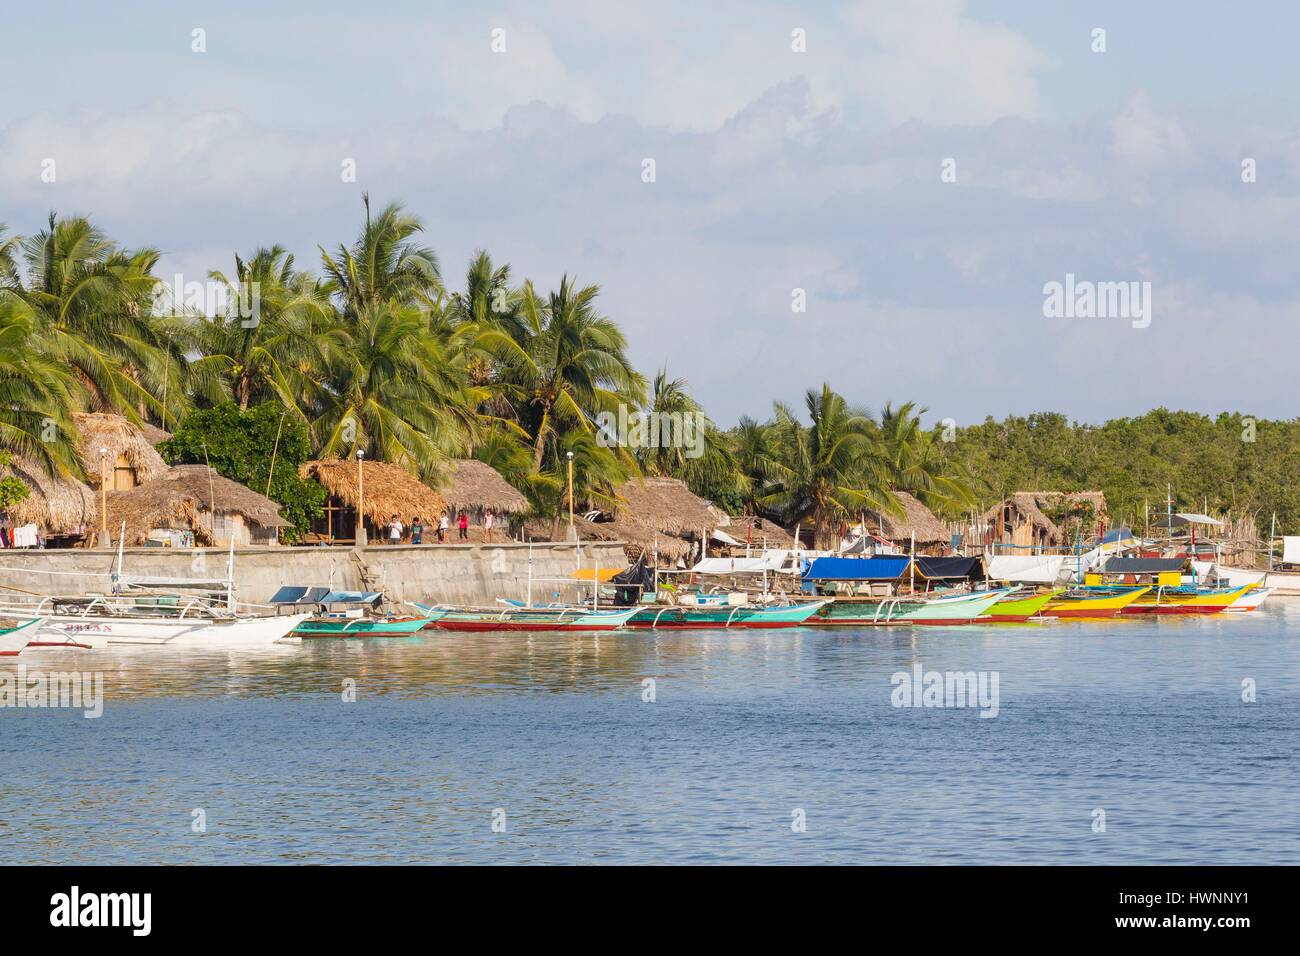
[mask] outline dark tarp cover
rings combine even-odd
[[[917,557],[916,562],[917,574],[928,579],[983,578],[984,574],[981,559],[976,557]]]
[[[611,583],[615,585],[615,605],[629,607],[638,604],[643,594],[654,590],[654,572],[647,567],[644,554],[635,563],[611,579]]]
[[[813,560],[803,576],[805,580],[880,581],[897,579],[907,568],[910,559],[906,556],[879,556],[868,558],[817,557]]]
[[[329,593],[329,589],[324,587],[282,586],[270,599],[269,604],[273,606],[311,606],[319,603],[321,598]]]
[[[1182,571],[1187,566],[1187,558],[1170,558],[1166,559],[1148,558],[1131,558],[1111,557],[1104,566],[1104,572],[1110,574],[1154,574],[1164,572]]]

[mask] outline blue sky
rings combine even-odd
[[[378,202],[399,198],[422,217],[452,287],[480,246],[546,288],[566,272],[602,286],[604,309],[626,327],[637,364],[687,378],[720,423],[769,412],[771,399],[793,400],[823,380],[870,407],[911,398],[958,422],[1052,408],[1086,420],[1139,413],[1156,404],[1294,418],[1293,373],[1300,291],[1292,251],[1300,238],[1299,68],[1289,47],[1300,13],[1291,4],[962,2],[696,3],[617,4],[582,0],[492,4],[388,3],[380,10],[320,1],[309,3],[42,4],[6,10],[8,95],[0,100],[0,220],[19,233],[36,229],[50,209],[91,214],[122,243],[159,245],[168,271],[198,278],[262,244],[282,243],[307,264],[357,231],[363,188]],[[1045,319],[1042,287],[1069,274],[1100,282],[1151,282],[1152,324],[1142,330],[1119,318]],[[807,53],[791,52],[791,29],[807,31]],[[191,52],[192,29],[206,30],[207,52]],[[1241,161],[1255,159],[1258,181],[1242,183]],[[1106,29],[1106,53],[1091,52],[1094,27]],[[793,289],[806,290],[807,312],[791,312]],[[357,182],[340,180],[342,160],[356,160]],[[490,50],[491,30],[505,29],[506,52]],[[656,182],[641,182],[644,158],[656,160]],[[42,161],[56,160],[56,182],[41,182]],[[955,160],[956,182],[939,176],[946,158]]]

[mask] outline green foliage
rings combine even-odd
[[[318,483],[299,478],[298,466],[311,457],[312,448],[306,427],[276,403],[265,403],[243,412],[232,402],[192,412],[173,436],[158,447],[160,452],[170,464],[208,464],[220,474],[262,493],[267,493],[267,478],[271,474],[269,497],[281,505],[281,517],[292,523],[297,534],[307,529],[312,518],[322,513],[326,492]],[[275,460],[273,475],[271,469],[273,453]]]
[[[1175,509],[1254,515],[1257,527],[1266,532],[1271,513],[1277,512],[1279,528],[1296,528],[1300,520],[1300,420],[1270,421],[1228,412],[1215,417],[1159,408],[1135,418],[1114,419],[1099,426],[1073,423],[1059,413],[1038,413],[982,423],[959,431],[948,455],[955,466],[970,473],[982,509],[1016,490],[1076,491],[1098,489],[1105,493],[1109,515],[1140,530],[1148,505],[1153,516],[1164,512],[1167,487],[1172,489]]]

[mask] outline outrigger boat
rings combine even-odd
[[[606,631],[622,628],[638,612],[639,608],[596,609],[580,606],[531,607],[509,604],[499,609],[440,609],[441,613],[425,621],[429,627],[451,631],[477,632],[486,631]]]
[[[1225,612],[1257,587],[1253,583],[1237,588],[1205,588],[1192,585],[1178,586],[1156,586],[1145,596],[1122,610],[1126,614],[1208,614]],[[1241,610],[1251,610],[1255,608],[1242,606]]]
[[[1039,616],[1050,602],[1064,593],[1065,589],[1061,588],[1039,593],[1030,590],[1018,589],[1011,591],[980,616],[980,622],[1009,623],[1022,623]]]
[[[39,623],[37,617],[22,621],[8,620],[0,620],[0,656],[16,656],[27,646],[34,632],[33,627]]]
[[[1248,612],[1257,610],[1273,592],[1273,588],[1255,585],[1246,588],[1245,592],[1226,608],[1226,612]]]
[[[692,605],[686,604],[649,605],[634,609],[627,626],[635,628],[693,629],[776,628],[794,627],[806,623],[815,623],[813,616],[830,602],[828,598],[809,602],[773,603],[742,603],[734,604],[717,601]]]
[[[315,613],[306,615],[285,639],[285,643],[318,639],[348,639],[407,636],[418,633],[428,625],[430,618],[422,613],[417,615],[382,613],[379,609],[384,597],[378,592],[335,591],[327,588],[288,586],[278,590],[269,603],[278,609],[311,606],[316,608]]]
[[[1039,612],[1044,617],[1108,618],[1118,616],[1127,607],[1151,590],[1151,586],[1130,587],[1090,586],[1086,585],[1071,589],[1057,595]]]
[[[1000,602],[1012,589],[965,591],[927,596],[922,594],[893,596],[876,599],[847,597],[832,600],[808,623],[823,625],[850,625],[867,626],[908,624],[922,626],[950,626],[971,624],[983,620],[981,616]]]

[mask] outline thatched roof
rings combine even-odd
[[[1058,543],[1062,537],[1062,531],[1045,512],[1059,510],[1063,505],[1090,504],[1100,518],[1106,514],[1104,493],[1097,491],[1073,492],[1041,492],[1022,491],[1014,493],[988,510],[984,516],[986,521],[999,521],[1004,510],[1008,508],[1017,513],[1039,530],[1045,532],[1049,543]]]
[[[436,525],[437,517],[448,508],[443,497],[399,465],[366,459],[362,465],[364,480],[364,513],[376,524],[386,523],[394,513],[408,526],[414,517],[420,517],[428,524]],[[328,459],[304,463],[299,469],[300,477],[314,479],[348,506],[356,507],[358,499],[358,466],[354,460]]]
[[[910,493],[903,491],[896,491],[892,493],[904,511],[904,515],[900,517],[881,512],[865,511],[867,530],[873,532],[878,530],[887,538],[897,543],[909,542],[914,532],[917,544],[945,543],[951,541],[951,534],[946,526],[933,512]]]
[[[80,435],[78,454],[90,485],[97,489],[101,480],[101,449],[106,449],[108,466],[110,471],[122,456],[136,472],[138,482],[147,482],[163,474],[168,467],[145,434],[128,420],[118,415],[103,413],[77,413],[73,417]]]
[[[675,535],[691,534],[700,535],[704,530],[724,526],[726,518],[708,502],[692,493],[681,480],[673,478],[648,477],[631,479],[617,489],[616,520],[628,526],[639,528],[647,532],[657,532]]]
[[[691,542],[667,533],[659,534],[638,525],[632,525],[620,520],[593,522],[578,516],[575,521],[575,529],[580,541],[623,542],[625,554],[629,561],[634,561],[644,552],[648,558],[657,551],[661,558],[674,561],[689,554],[693,546]],[[533,518],[524,523],[523,534],[525,540],[552,542],[553,518]],[[568,540],[568,525],[566,516],[561,520],[555,533],[555,541],[563,542]]]
[[[115,531],[122,521],[126,521],[126,542],[133,544],[141,544],[155,527],[194,531],[199,542],[212,543],[211,518],[214,503],[216,514],[240,514],[247,522],[267,528],[287,526],[288,522],[279,516],[279,505],[270,499],[202,465],[175,466],[153,480],[126,491],[108,492],[107,497],[108,526]]]
[[[33,522],[56,534],[72,532],[79,528],[88,528],[95,524],[98,508],[98,497],[87,485],[71,477],[53,477],[43,466],[29,459],[14,455],[9,466],[0,469],[0,477],[16,476],[27,485],[31,492],[27,498],[8,509],[13,522],[19,526]]]
[[[449,482],[441,491],[448,505],[453,511],[466,510],[489,509],[498,514],[525,513],[529,508],[529,501],[524,495],[511,485],[495,470],[485,463],[472,459],[454,461]]]
[[[172,433],[168,432],[162,428],[149,422],[146,422],[141,425],[140,429],[145,438],[153,445],[156,446],[172,437]]]

